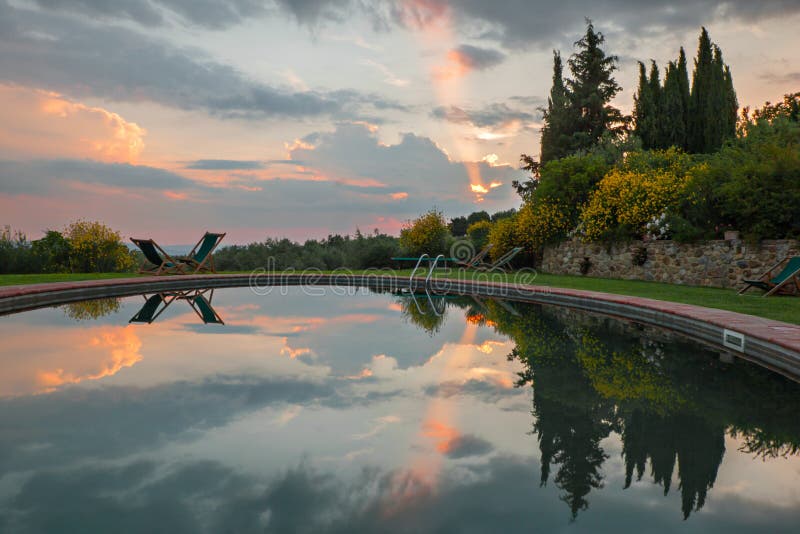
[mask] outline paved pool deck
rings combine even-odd
[[[434,278],[426,285],[424,278],[416,278],[410,283],[408,278],[382,275],[294,274],[261,274],[256,276],[245,274],[211,275],[143,277],[7,286],[0,287],[0,315],[93,298],[115,297],[172,290],[214,287],[267,287],[283,285],[356,286],[387,290],[408,290],[469,295],[564,306],[609,315],[673,330],[726,352],[755,361],[800,381],[800,326],[735,312],[645,298],[591,291],[522,284],[515,284],[467,279]]]

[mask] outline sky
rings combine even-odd
[[[520,204],[510,182],[527,176],[518,169],[520,153],[538,154],[541,113],[551,82],[553,48],[569,56],[589,17],[606,37],[606,51],[619,56],[618,81],[624,89],[614,103],[630,112],[639,61],[657,60],[662,69],[683,45],[692,58],[701,26],[706,26],[731,67],[740,105],[757,106],[800,88],[800,72],[792,58],[800,43],[800,0],[635,2],[630,0],[511,1],[451,0],[0,0],[0,223],[21,230],[33,239],[80,218],[103,221],[126,237],[152,238],[163,244],[193,244],[205,230],[227,232],[226,243],[246,243],[271,237],[316,238],[330,234],[379,231],[397,234],[404,222],[434,208],[452,217],[483,209],[492,212]]]

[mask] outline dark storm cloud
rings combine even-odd
[[[486,440],[472,434],[464,434],[453,438],[447,442],[446,452],[445,455],[452,459],[458,459],[473,456],[481,456],[489,453],[494,450],[494,446]]]
[[[179,175],[159,168],[121,163],[105,163],[89,160],[55,159],[53,160],[11,161],[0,160],[0,192],[11,194],[39,194],[51,192],[70,182],[78,182],[136,189],[145,188],[164,190],[183,190],[191,188],[203,188],[195,182]]]
[[[452,57],[457,58],[460,64],[464,67],[470,70],[484,70],[498,65],[504,61],[506,57],[502,52],[492,49],[483,48],[470,45],[462,45],[451,52]]]
[[[531,122],[535,120],[535,116],[531,113],[514,109],[503,103],[494,103],[479,109],[467,109],[456,106],[443,106],[435,108],[431,113],[432,117],[437,119],[459,124],[470,124],[480,127],[500,127],[516,121],[523,122]]]
[[[206,460],[171,463],[140,459],[120,465],[88,464],[39,471],[13,489],[7,504],[0,509],[0,524],[15,532],[84,532],[90,527],[99,532],[169,532],[174,534],[205,532],[269,533],[278,532],[362,533],[373,532],[583,532],[602,533],[637,532],[650,525],[651,530],[694,532],[796,532],[796,509],[728,492],[714,497],[714,511],[693,516],[689,521],[682,521],[677,502],[663,497],[657,484],[624,491],[610,485],[589,494],[591,514],[570,522],[567,508],[559,499],[555,486],[539,487],[536,461],[531,458],[502,456],[474,466],[464,466],[469,476],[460,477],[445,469],[435,490],[403,469],[364,468],[350,477],[309,467],[305,462],[268,479],[244,474],[220,462]]]
[[[342,118],[365,118],[364,108],[379,110],[405,110],[402,105],[374,94],[364,94],[348,89],[333,91],[297,91],[268,85],[253,79],[230,66],[218,62],[195,49],[179,48],[120,27],[99,27],[81,19],[14,8],[0,0],[0,19],[3,25],[0,34],[0,81],[52,90],[76,97],[97,97],[117,101],[147,101],[184,110],[203,110],[223,118],[260,119],[266,117],[308,117],[326,115]]]
[[[255,170],[265,168],[262,162],[251,160],[235,160],[213,159],[203,159],[188,163],[184,168],[199,170]]]
[[[450,8],[463,33],[492,39],[512,48],[539,45],[549,46],[570,36],[582,25],[586,16],[601,24],[610,22],[637,37],[651,33],[695,28],[713,21],[729,19],[751,21],[800,13],[800,3],[794,0],[679,0],[667,3],[635,0],[581,0],[574,2],[554,2],[542,0],[507,0],[503,2],[487,2],[483,0],[434,0],[412,3],[395,0],[94,0],[33,0],[43,9],[111,19],[130,20],[146,26],[163,25],[174,19],[184,24],[211,29],[226,28],[254,17],[289,16],[302,25],[314,26],[324,23],[344,23],[355,15],[366,16],[376,29],[386,29],[412,21],[416,24],[445,12],[446,7]]]

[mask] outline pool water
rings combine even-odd
[[[800,385],[786,378],[658,329],[567,309],[476,298],[407,297],[356,290],[275,288],[266,296],[241,288],[99,300],[0,317],[0,532],[552,532],[797,532],[800,509]]]

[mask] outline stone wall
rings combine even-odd
[[[672,241],[653,241],[611,245],[583,243],[579,241],[569,241],[546,247],[537,268],[545,273],[580,275],[584,258],[588,258],[589,263],[587,276],[624,279],[657,281],[678,284],[724,287],[737,287],[743,278],[757,277],[785,256],[800,255],[800,244],[795,240],[765,240],[758,244],[747,243],[740,240],[718,240],[696,244],[685,244]],[[644,265],[634,265],[634,258],[645,256],[640,252],[642,248],[647,251]]]

